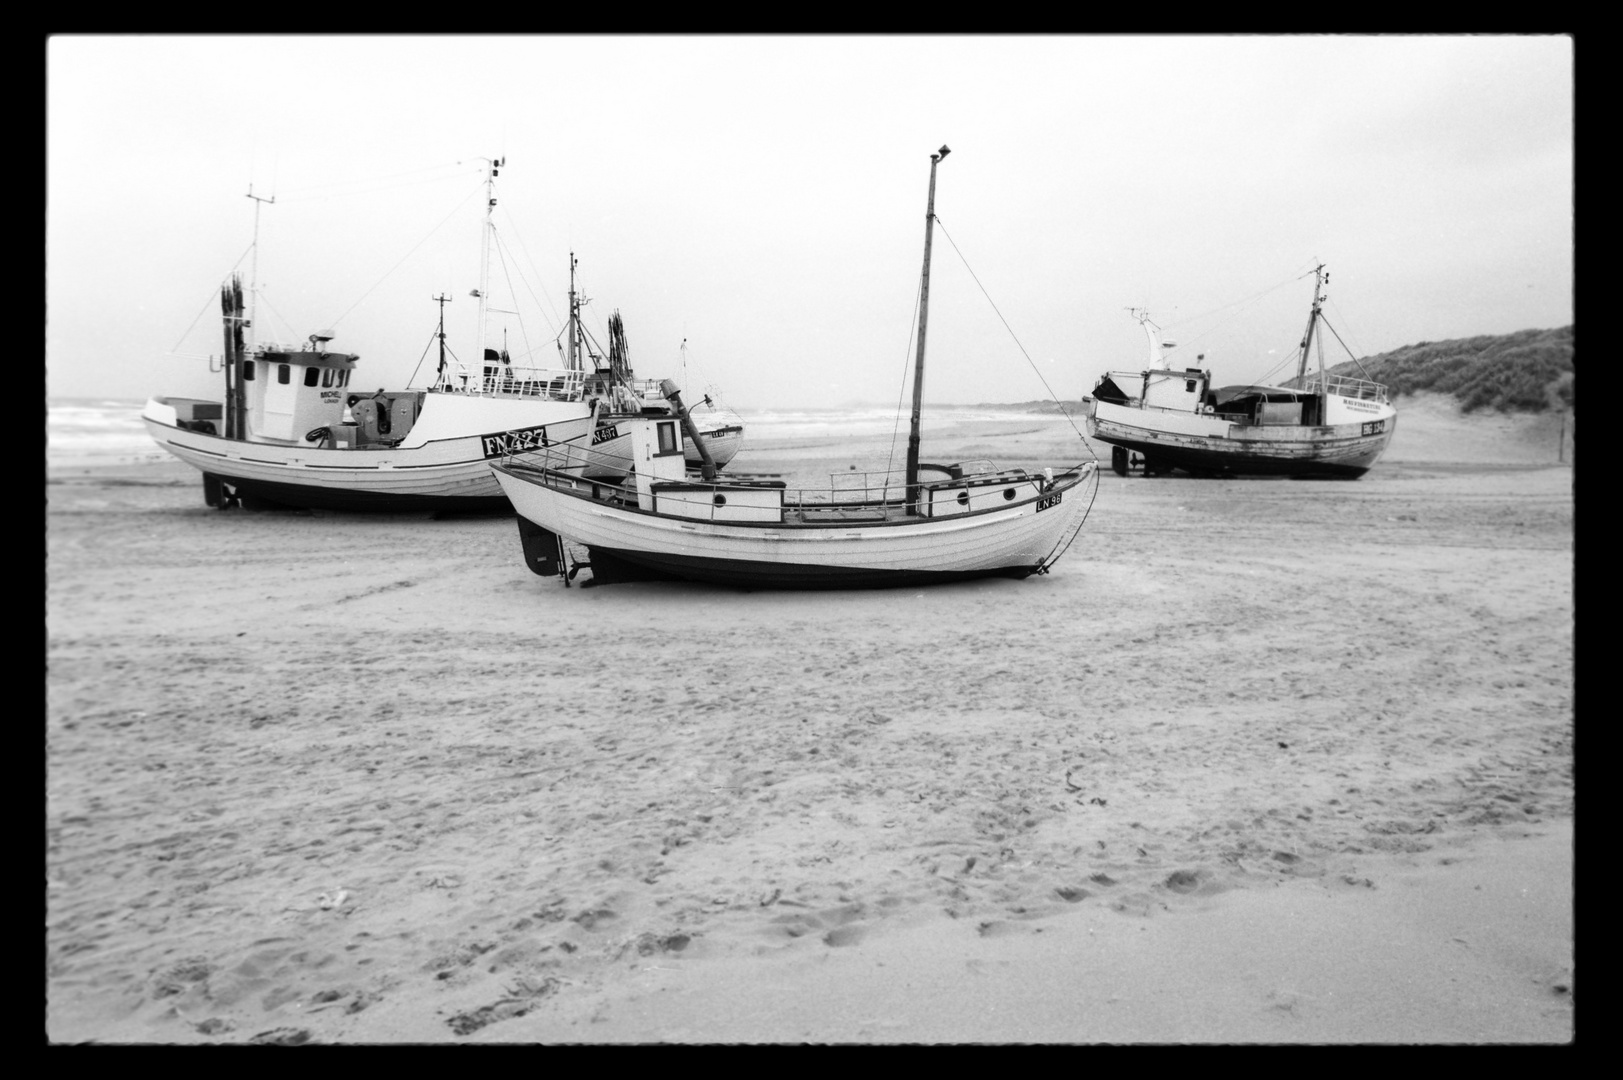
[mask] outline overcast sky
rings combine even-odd
[[[513,354],[555,358],[574,251],[590,328],[620,310],[639,375],[675,378],[740,410],[896,402],[912,360],[931,151],[952,147],[938,174],[925,399],[942,404],[1080,397],[1106,369],[1142,367],[1146,343],[1128,308],[1145,308],[1190,359],[1202,352],[1220,384],[1289,374],[1312,297],[1312,266],[1327,265],[1330,323],[1358,356],[1429,340],[1562,326],[1573,321],[1574,43],[1567,37],[987,37],[533,37],[61,36],[47,41],[47,393],[117,398],[218,393],[204,356],[219,351],[218,286],[235,267],[259,283],[258,338],[292,342],[331,328],[335,347],[360,354],[360,386],[424,385],[442,292],[450,349],[471,362],[476,355],[484,158],[501,158],[490,296],[519,314],[490,320]],[[1347,359],[1333,338],[1326,363]]]

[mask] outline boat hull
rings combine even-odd
[[[1388,407],[1378,416],[1347,423],[1322,426],[1284,425],[1274,426],[1244,425],[1192,416],[1162,416],[1151,410],[1096,402],[1087,420],[1088,436],[1143,456],[1150,471],[1179,469],[1190,472],[1243,476],[1273,476],[1357,479],[1375,465],[1388,446],[1396,427],[1396,415]]]
[[[490,471],[490,461],[513,449],[515,442],[556,441],[581,437],[591,430],[592,416],[579,414],[578,405],[554,412],[556,419],[502,431],[431,440],[416,446],[400,448],[338,448],[244,442],[181,427],[166,416],[163,399],[151,399],[141,415],[151,437],[161,447],[231,489],[235,495],[283,507],[357,512],[496,511],[506,509],[506,500]]]
[[[468,434],[480,421],[477,413],[452,418],[464,433],[429,438],[412,446],[352,448],[248,442],[182,427],[164,398],[152,398],[141,416],[154,442],[237,496],[258,504],[299,509],[379,513],[436,512],[511,512],[511,505],[490,471],[490,462],[524,447],[581,439],[592,431],[593,419],[586,406],[571,402],[530,402],[526,411],[488,411],[486,423],[514,425],[501,430]],[[741,429],[733,429],[723,443],[729,461],[741,438]],[[436,424],[418,423],[414,433],[455,430],[435,417]],[[705,433],[707,448],[715,445]]]
[[[998,577],[1022,579],[1040,571],[1042,563],[952,571],[939,571],[899,568],[867,568],[733,559],[681,553],[654,553],[587,545],[594,584],[641,580],[686,581],[704,584],[755,589],[788,590],[816,590],[896,588]]]
[[[605,503],[584,494],[590,484],[570,488],[560,479],[544,483],[502,464],[493,466],[497,479],[522,521],[587,548],[595,581],[604,582],[641,578],[674,579],[748,588],[819,589],[883,588],[990,577],[1024,577],[1045,570],[1088,511],[1092,464],[1058,481],[1051,490],[996,509],[942,518],[908,518],[872,524],[828,523],[789,526],[781,523],[693,521]]]

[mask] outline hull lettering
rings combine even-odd
[[[480,437],[484,457],[488,459],[535,449],[549,445],[545,425],[483,435]]]

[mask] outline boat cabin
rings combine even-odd
[[[785,485],[782,481],[733,480],[724,484],[689,480],[680,419],[674,416],[632,421],[633,475],[627,479],[635,485],[639,507],[658,513],[706,521],[775,523],[783,521]]]
[[[340,425],[346,405],[347,389],[358,356],[328,351],[324,348],[331,335],[314,334],[305,348],[264,346],[241,361],[240,386],[247,420],[247,441],[273,443],[298,443],[313,429]]]
[[[246,440],[252,442],[340,448],[384,448],[400,444],[422,412],[423,391],[383,391],[362,394],[349,390],[358,355],[326,351],[329,334],[313,334],[305,348],[265,345],[242,361],[240,386],[246,419]]]
[[[1156,368],[1137,373],[1110,372],[1099,380],[1091,396],[1097,400],[1113,404],[1166,409],[1185,412],[1201,412],[1209,403],[1210,372],[1197,368],[1179,370]]]

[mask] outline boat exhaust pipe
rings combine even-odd
[[[707,481],[713,481],[717,478],[718,470],[707,448],[681,399],[680,392],[672,380],[666,379],[661,381],[661,392],[666,399],[670,401],[680,420],[685,434],[692,442],[700,455],[702,476]]]

